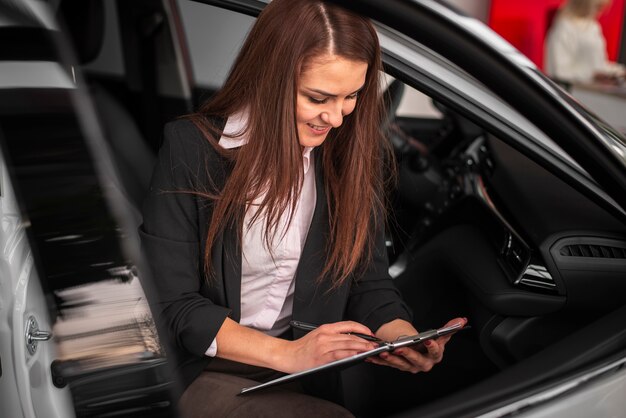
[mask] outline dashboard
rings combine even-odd
[[[454,276],[455,280],[472,298],[472,309],[477,313],[473,324],[478,328],[482,347],[494,362],[502,366],[520,359],[541,348],[531,348],[529,342],[548,332],[556,340],[582,324],[625,304],[626,299],[626,226],[597,203],[495,136],[481,134],[444,159],[429,162],[427,170],[414,170],[409,176],[430,178],[406,180],[407,168],[400,168],[400,191],[415,209],[416,222],[403,253],[392,264],[390,271],[395,278],[421,269],[410,264],[427,262],[437,266],[428,270],[433,276]],[[410,188],[407,183],[413,186],[430,184],[426,199],[422,189],[409,198]]]

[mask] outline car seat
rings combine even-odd
[[[155,163],[156,157],[144,138],[137,124],[126,107],[113,95],[97,82],[89,81],[87,87],[101,125],[103,134],[120,178],[122,191],[133,207],[139,214],[143,199],[148,190],[152,169]],[[100,52],[104,41],[105,25],[104,6],[102,0],[62,0],[59,5],[57,15],[59,21],[63,23],[75,49],[76,56],[80,65],[84,65],[94,60]]]

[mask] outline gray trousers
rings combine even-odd
[[[296,417],[300,418],[311,417],[354,417],[351,413],[342,407],[331,402],[304,394],[299,384],[295,382],[262,390],[258,392],[242,396],[237,396],[241,389],[281,376],[282,374],[272,370],[221,359],[215,358],[202,373],[184,392],[179,402],[179,407],[183,418],[226,417]]]

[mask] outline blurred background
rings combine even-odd
[[[448,2],[468,14],[484,22],[523,53],[541,69],[569,91],[572,95],[587,107],[622,133],[626,132],[626,87],[624,79],[623,67],[626,63],[626,33],[624,29],[626,12],[626,0],[587,0],[569,1],[575,6],[583,9],[589,7],[588,11],[582,10],[582,15],[588,12],[587,16],[580,16],[578,20],[598,21],[600,34],[604,41],[604,53],[608,63],[607,73],[585,78],[564,79],[550,73],[546,59],[548,55],[548,41],[551,30],[555,29],[560,12],[567,4],[568,0],[530,0],[522,2],[506,0],[449,0]],[[584,56],[574,60],[579,63],[590,61]],[[582,37],[585,31],[579,30],[577,34]],[[601,48],[602,44],[594,46]]]

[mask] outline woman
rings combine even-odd
[[[182,409],[191,416],[266,412],[270,415],[347,414],[336,405],[298,393],[279,390],[245,397],[234,396],[241,388],[283,373],[295,372],[374,348],[371,342],[348,333],[369,334],[387,340],[418,333],[411,324],[411,316],[388,275],[383,234],[384,212],[383,162],[389,160],[389,151],[380,131],[382,116],[379,80],[381,61],[376,31],[368,20],[321,1],[295,0],[274,0],[261,13],[243,46],[223,88],[194,115],[168,125],[144,211],[142,243],[151,264],[157,292],[154,308],[168,328],[176,360],[186,388],[181,400]],[[407,348],[369,360],[410,372],[426,371],[441,360],[447,338],[431,343],[425,355]],[[336,377],[321,376],[305,382],[305,391],[334,400],[338,394]],[[289,329],[290,319],[323,325],[310,333]]]
[[[597,20],[598,15],[610,4],[610,0],[569,0],[560,10],[548,35],[547,40],[545,67],[548,75],[562,81],[571,82],[615,81],[624,76],[624,67],[616,63],[609,62],[607,57],[606,44],[601,28]]]

